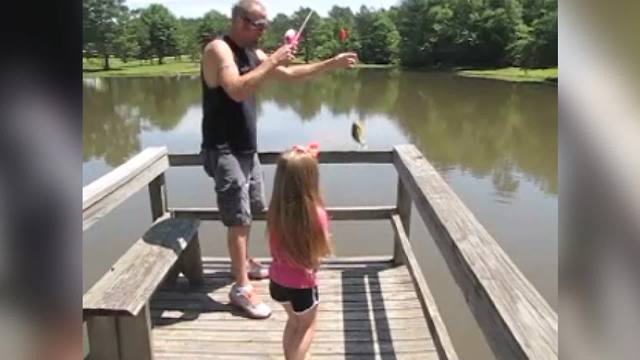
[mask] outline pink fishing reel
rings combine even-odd
[[[302,40],[302,37],[300,33],[296,33],[295,29],[290,29],[285,32],[284,37],[284,41],[285,43],[294,47],[297,47],[298,43]]]
[[[289,29],[285,32],[284,37],[284,42],[287,44],[291,45],[296,39],[296,31],[293,29]]]

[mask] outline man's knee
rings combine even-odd
[[[228,233],[233,237],[246,237],[248,234],[250,230],[250,226],[248,225],[230,225],[232,226],[228,226]]]
[[[249,227],[252,221],[252,211],[248,193],[246,189],[238,188],[240,189],[233,188],[223,193],[218,191],[217,196],[217,201],[221,219],[224,225],[229,228],[242,227]]]

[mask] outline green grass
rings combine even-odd
[[[191,62],[188,57],[182,57],[182,60],[177,60],[172,57],[163,59],[163,64],[157,64],[157,60],[153,60],[153,64],[147,61],[135,60],[131,60],[125,63],[116,58],[110,58],[110,70],[102,70],[103,59],[83,59],[83,76],[92,77],[132,76],[169,76],[179,74],[194,74],[199,72],[199,63]]]
[[[191,62],[188,57],[184,56],[181,60],[177,60],[172,57],[165,58],[162,65],[157,64],[157,58],[151,64],[149,61],[131,60],[125,63],[117,58],[110,58],[110,70],[103,70],[103,60],[97,58],[83,59],[83,76],[88,77],[104,77],[127,76],[170,76],[178,74],[195,74],[199,73],[199,64]],[[357,68],[379,68],[383,69],[397,67],[393,65],[362,64],[358,64]],[[293,61],[293,64],[304,64],[303,59],[298,58]]]
[[[386,69],[397,68],[398,66],[399,65],[391,64],[369,64],[359,63],[357,66],[357,68],[363,68],[382,69]]]
[[[83,59],[83,75],[89,77],[135,76],[170,76],[180,74],[195,74],[199,73],[199,63],[195,63],[190,61],[189,57],[183,56],[181,60],[177,60],[173,57],[165,58],[162,65],[158,64],[155,58],[151,64],[149,61],[132,60],[125,63],[117,58],[111,58],[110,61],[111,70],[102,70],[102,59],[93,58],[91,59]],[[558,72],[557,68],[523,70],[515,67],[498,69],[484,69],[460,70],[455,73],[461,76],[487,78],[509,81],[520,82],[544,82],[553,79],[557,80]],[[396,68],[397,65],[387,64],[364,64],[360,63],[356,68],[374,68],[383,69]],[[304,63],[302,59],[298,58],[292,64],[297,64]]]
[[[456,73],[461,76],[486,78],[517,82],[543,82],[558,78],[558,68],[534,69],[525,70],[515,67],[485,70],[461,70]]]

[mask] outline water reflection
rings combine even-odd
[[[345,116],[363,121],[365,125],[374,116],[381,116],[398,125],[408,142],[415,143],[439,170],[455,169],[478,178],[490,177],[498,199],[508,201],[519,188],[522,177],[548,194],[557,194],[557,90],[550,87],[458,78],[450,74],[411,72],[395,70],[361,70],[331,73],[310,81],[290,84],[266,83],[258,94],[259,122],[275,115],[263,111],[266,104],[274,104],[280,109],[292,109],[302,122],[327,120],[325,109],[333,116]],[[200,104],[200,83],[198,78],[183,77],[179,78],[123,78],[87,80],[83,87],[84,104],[83,159],[103,159],[109,166],[116,166],[140,150],[140,136],[144,131],[157,130],[169,133],[182,121],[189,108]],[[368,135],[380,136],[377,143],[385,143],[384,134],[368,131]]]
[[[129,78],[91,79],[84,82],[83,89],[83,160],[102,159],[110,166],[117,166],[134,154],[141,150],[139,138],[142,132],[154,129],[169,132],[178,125],[189,107],[200,101],[200,91],[197,80],[189,77],[157,77],[155,78]]]
[[[263,88],[260,96],[263,101],[274,101],[281,107],[288,106],[305,119],[317,114],[324,105],[335,115],[347,115],[367,121],[367,115],[382,115],[399,124],[408,140],[418,145],[434,165],[441,169],[458,168],[479,177],[491,176],[498,193],[507,196],[517,190],[519,182],[514,176],[515,171],[522,172],[545,192],[557,194],[557,102],[555,89],[547,86],[537,86],[458,78],[450,74],[441,74],[393,71],[370,70],[357,72],[336,73],[294,86],[284,87],[279,84],[269,84]]]

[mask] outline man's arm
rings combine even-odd
[[[357,62],[357,55],[354,53],[341,53],[332,58],[315,63],[289,66],[277,66],[269,75],[281,80],[285,80],[304,79],[331,70],[343,68],[353,68]],[[269,58],[262,50],[257,50],[258,57],[263,61]]]
[[[203,66],[205,81],[209,86],[215,86],[218,84],[223,87],[229,96],[234,100],[239,102],[244,100],[253,94],[260,83],[266,78],[269,73],[282,63],[287,63],[292,55],[290,47],[286,45],[277,50],[272,56],[264,59],[259,66],[244,75],[240,75],[238,68],[234,61],[233,53],[227,44],[221,40],[215,40],[205,47],[203,58]]]

